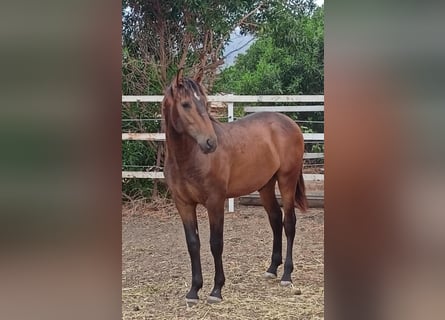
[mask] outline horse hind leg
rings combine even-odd
[[[286,173],[284,174],[278,174],[278,183],[280,191],[284,213],[284,229],[287,240],[286,256],[284,266],[284,271],[281,280],[281,285],[284,286],[292,285],[291,274],[294,268],[293,263],[293,248],[296,226],[295,203],[295,192],[297,185],[298,177],[298,173],[294,174]]]
[[[283,227],[282,216],[282,212],[276,197],[275,194],[275,189],[276,179],[274,176],[264,187],[259,190],[261,201],[268,215],[269,220],[273,233],[273,246],[272,250],[271,263],[264,275],[265,278],[271,279],[275,279],[277,276],[277,272],[278,266],[282,264],[282,231]]]

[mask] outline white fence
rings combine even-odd
[[[323,103],[322,105],[273,106],[244,106],[244,112],[258,112],[262,111],[271,112],[324,112],[324,96],[322,95],[266,95],[262,96],[244,95],[211,95],[207,97],[209,102],[223,102],[227,104],[227,115],[229,123],[234,120],[234,103],[246,102],[251,103],[267,102],[276,103]],[[165,133],[122,133],[122,140],[138,140],[161,141],[165,141]],[[122,171],[122,178],[139,178],[160,179],[164,178],[163,172],[129,171]],[[161,102],[163,98],[160,94],[153,96],[122,96],[122,102]],[[324,142],[324,133],[303,133],[305,143],[320,143]],[[320,174],[304,174],[304,180],[324,180],[324,175]],[[304,153],[304,159],[323,158],[324,153]],[[234,211],[233,199],[229,199],[229,213]]]

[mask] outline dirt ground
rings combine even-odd
[[[236,205],[236,213],[226,213],[225,222],[223,263],[225,269],[226,283],[223,289],[223,303],[208,305],[206,299],[213,285],[214,267],[209,245],[209,232],[207,216],[204,207],[199,207],[199,227],[201,242],[201,256],[204,284],[200,294],[201,301],[198,305],[191,307],[186,306],[185,297],[191,282],[190,262],[181,221],[173,206],[170,204],[132,205],[123,208],[122,231],[123,264],[122,269],[122,305],[123,319],[298,319],[323,319],[324,304],[323,247],[323,226],[324,214],[323,209],[311,209],[305,214],[297,213],[297,230],[294,248],[294,260],[293,287],[280,287],[279,280],[284,266],[278,268],[278,280],[266,280],[262,277],[270,262],[272,243],[272,232],[264,209],[259,206],[251,207]],[[285,247],[285,238],[283,233],[283,250]]]

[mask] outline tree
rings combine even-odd
[[[188,74],[195,74],[199,69],[203,69],[206,75],[207,86],[211,87],[217,68],[225,62],[222,54],[224,46],[229,39],[230,34],[236,27],[240,27],[244,30],[251,30],[256,27],[269,0],[230,0],[222,2],[218,0],[122,0],[123,26],[123,46],[131,57],[143,60],[150,64],[153,72],[157,74],[157,83],[152,88],[164,88],[171,77],[177,72],[178,68],[184,67]]]
[[[235,65],[224,70],[220,75],[219,79],[215,85],[215,90],[240,94],[323,94],[324,68],[324,11],[323,7],[311,10],[310,6],[304,11],[304,7],[278,6],[270,13],[268,21],[257,35],[257,40],[248,50],[246,54],[238,56]]]

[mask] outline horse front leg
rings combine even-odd
[[[200,240],[199,236],[196,212],[196,204],[192,205],[188,205],[176,204],[177,208],[180,214],[183,223],[188,251],[191,259],[192,279],[191,287],[186,296],[186,303],[189,305],[197,304],[199,300],[198,291],[203,287],[203,281],[200,257]]]
[[[214,286],[208,298],[208,303],[216,303],[222,301],[222,294],[221,292],[225,282],[225,278],[222,261],[223,243],[224,215],[224,199],[217,199],[219,200],[208,201],[206,205],[208,212],[210,228],[210,244],[211,250],[214,260],[215,269]]]

